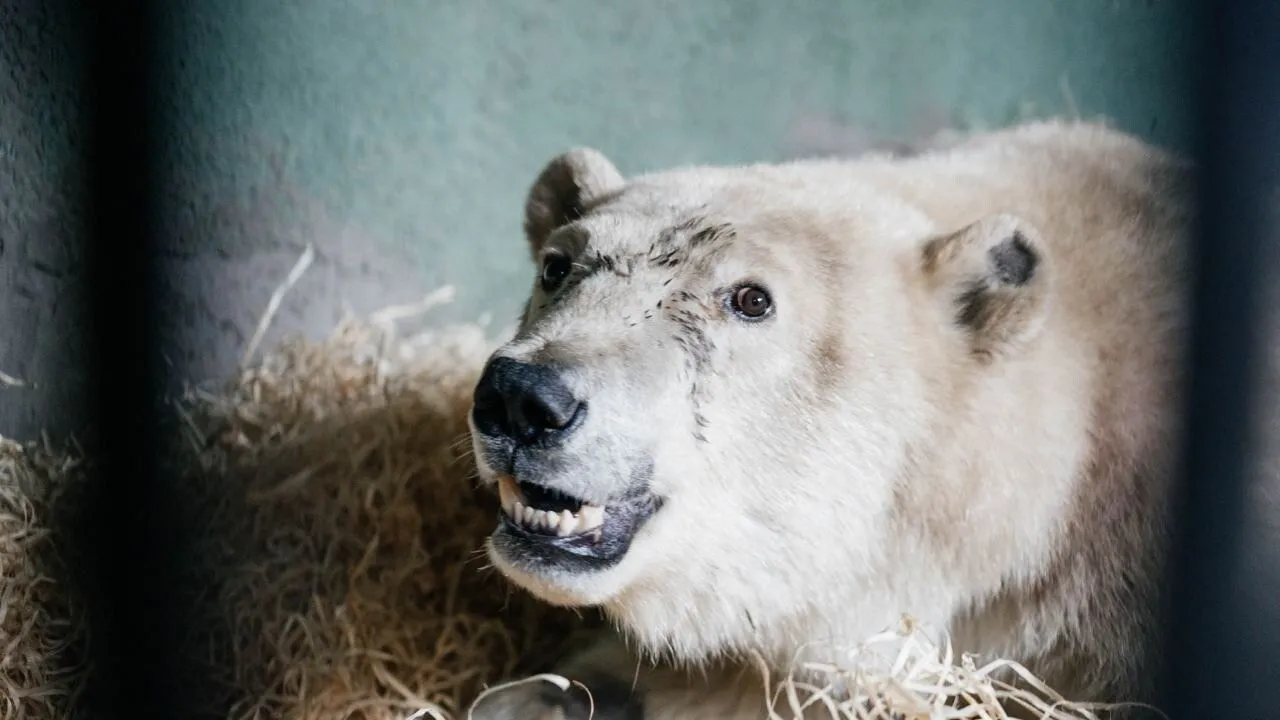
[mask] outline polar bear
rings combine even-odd
[[[730,167],[685,167],[626,179],[599,151],[575,148],[551,160],[528,193],[524,225],[537,274],[517,333],[490,358],[476,387],[469,423],[481,484],[498,491],[503,509],[486,547],[490,561],[514,584],[551,604],[601,607],[629,643],[605,643],[559,667],[591,688],[594,718],[764,717],[764,692],[747,689],[743,657],[755,652],[777,673],[894,626],[904,613],[949,633],[958,650],[1019,661],[1073,701],[1151,701],[1159,664],[1160,589],[1183,364],[1185,265],[1194,177],[1190,162],[1117,130],[1089,122],[1039,121],[971,137],[948,147],[908,157],[877,156]],[[488,697],[474,708],[475,718],[587,717],[582,692],[527,684]]]

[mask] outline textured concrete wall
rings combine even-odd
[[[1192,38],[1179,2],[1127,0],[897,0],[785,2],[766,0],[498,2],[494,0],[221,0],[186,5],[173,20],[161,107],[166,117],[165,260],[170,276],[167,328],[178,341],[166,351],[180,377],[201,379],[232,368],[273,290],[308,243],[316,245],[317,261],[285,301],[267,343],[286,331],[324,332],[347,305],[359,312],[412,301],[444,282],[458,285],[458,303],[439,318],[473,318],[490,311],[500,325],[513,318],[531,275],[519,231],[523,193],[543,162],[573,144],[595,145],[631,173],[679,163],[767,160],[906,142],[944,127],[996,126],[1026,116],[1072,113],[1110,116],[1118,125],[1177,148],[1187,145],[1186,42]],[[71,19],[10,0],[2,12],[0,117],[0,371],[35,382],[36,389],[0,389],[0,434],[28,436],[44,427],[67,428],[75,422],[58,412],[75,393],[77,320],[67,314],[76,271],[73,237],[81,200],[68,194],[78,172],[73,74],[78,55]]]
[[[83,286],[84,267],[79,236],[84,217],[86,198],[78,191],[83,179],[80,88],[77,83],[83,58],[83,28],[66,9],[33,0],[0,0],[0,374],[0,436],[29,438],[47,427],[55,437],[76,428],[80,419],[75,411],[86,384],[81,368],[86,360],[78,293]],[[24,380],[25,387],[12,387],[9,378]]]

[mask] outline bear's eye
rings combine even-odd
[[[746,285],[736,290],[731,299],[731,304],[733,311],[745,319],[758,320],[766,316],[773,309],[773,302],[766,290],[753,285]]]
[[[559,253],[551,253],[544,260],[540,275],[540,280],[543,290],[549,292],[557,288],[570,273],[572,263],[567,256]]]

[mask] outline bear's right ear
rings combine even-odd
[[[524,229],[532,251],[535,256],[550,233],[561,226],[578,218],[595,202],[626,185],[623,176],[603,154],[590,148],[575,148],[556,157],[545,166],[531,188],[526,199]]]
[[[943,321],[961,331],[973,356],[983,363],[1013,352],[1039,334],[1049,311],[1052,273],[1046,249],[1036,229],[1024,219],[1011,214],[997,213],[980,219],[954,232],[934,238],[925,245],[922,260],[926,281],[941,310]]]

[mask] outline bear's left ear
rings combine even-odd
[[[1037,230],[1025,220],[1014,215],[1002,213],[985,217],[953,233],[933,238],[924,246],[922,261],[926,280],[943,313],[944,321],[950,323],[965,335],[971,352],[980,361],[987,362],[1016,350],[1039,334],[1047,315],[1050,296],[1051,274],[1045,247]]]
[[[569,150],[554,158],[544,167],[529,190],[526,198],[524,228],[531,252],[535,258],[547,238],[554,230],[578,218],[595,202],[625,185],[624,178],[611,161],[598,151],[590,148],[581,147]]]

